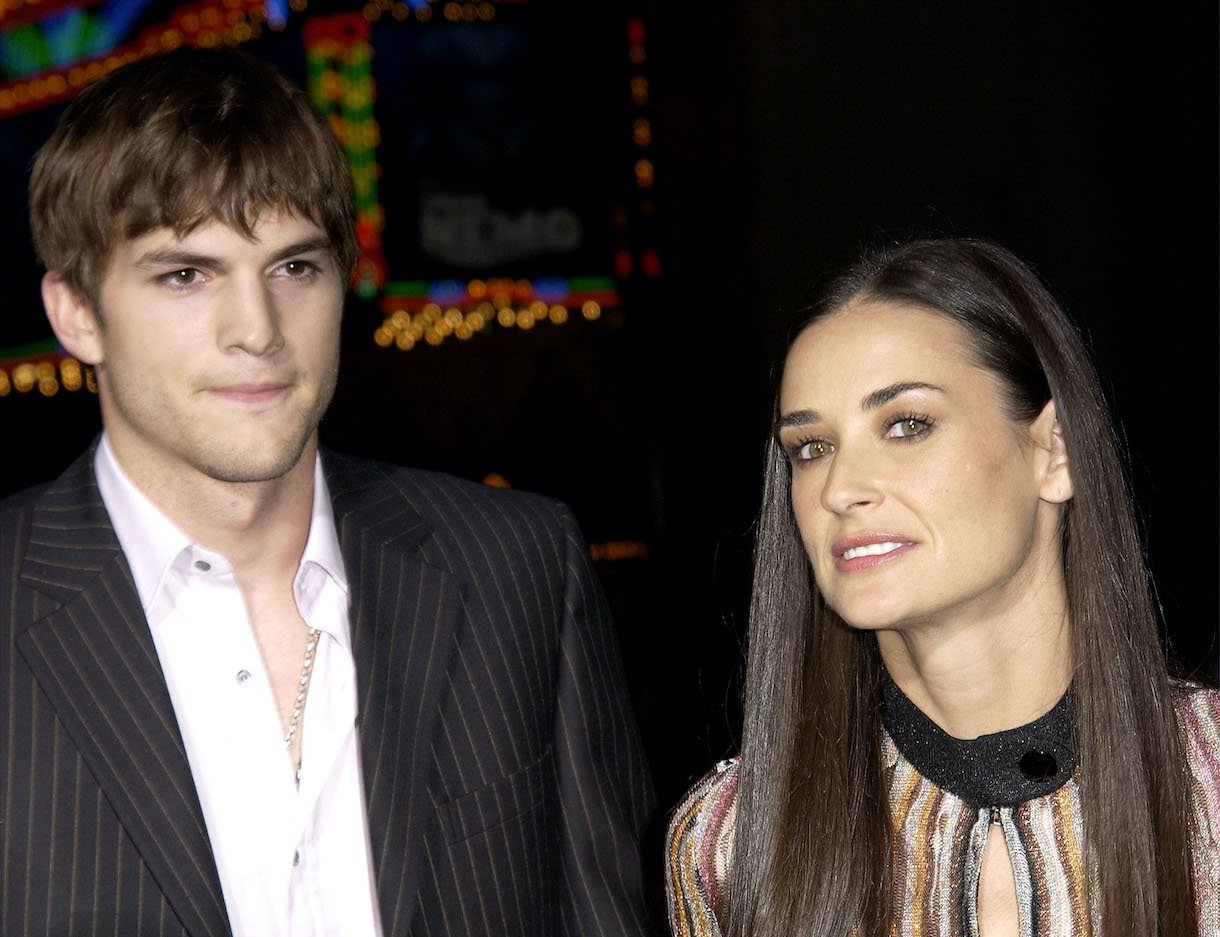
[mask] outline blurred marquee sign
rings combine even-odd
[[[351,289],[383,314],[379,329],[369,328],[378,345],[414,346],[400,337],[419,325],[422,334],[457,309],[467,329],[565,320],[620,305],[619,288],[627,279],[659,275],[659,261],[650,246],[653,174],[643,22],[612,11],[586,28],[526,0],[459,2],[444,0],[199,0],[179,5],[162,0],[0,0],[0,177],[5,180],[0,202],[12,217],[25,217],[24,189],[30,162],[65,102],[81,88],[126,62],[187,45],[243,45],[303,85],[346,149],[356,189],[360,258]],[[91,385],[47,370],[63,357],[46,335],[36,288],[39,275],[24,224],[6,232],[0,270],[16,306],[0,330],[0,397],[10,391]],[[30,385],[27,367],[18,386],[9,379],[20,364],[34,364],[40,377]]]

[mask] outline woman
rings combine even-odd
[[[1212,935],[1220,933],[1220,741],[1220,694],[1170,679],[1115,434],[1083,342],[1036,276],[1009,252],[985,241],[919,240],[865,258],[833,283],[789,349],[782,380],[756,547],[742,750],[696,786],[670,820],[667,872],[674,934],[779,937],[863,934],[1102,935]]]

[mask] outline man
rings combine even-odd
[[[0,505],[0,850],[0,934],[73,935],[623,935],[645,931],[638,842],[654,797],[623,684],[609,617],[572,518],[556,501],[318,452],[317,428],[336,383],[341,305],[355,257],[351,179],[341,150],[299,92],[268,66],[238,52],[180,51],[120,68],[79,94],[38,156],[31,179],[31,229],[46,272],[42,297],[62,346],[96,371],[104,434],[60,479]]]

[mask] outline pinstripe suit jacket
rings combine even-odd
[[[386,935],[636,935],[646,932],[637,841],[652,809],[652,788],[624,686],[609,617],[576,527],[563,505],[546,499],[324,453],[324,462],[352,593],[351,623],[359,689],[359,737],[378,894]],[[167,690],[132,578],[96,488],[90,450],[57,481],[0,504],[0,822],[0,935],[227,935],[230,931],[200,807]]]

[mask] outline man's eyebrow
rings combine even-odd
[[[189,267],[198,267],[214,269],[223,266],[222,262],[218,258],[174,247],[168,247],[147,251],[135,261],[134,266],[144,268],[164,267],[168,266],[184,268]]]
[[[905,393],[915,390],[929,390],[943,393],[945,391],[940,386],[925,382],[910,381],[895,383],[871,392],[861,400],[861,408],[865,410],[874,410],[881,407]],[[818,422],[823,418],[818,411],[811,409],[800,409],[782,415],[775,421],[774,432],[786,427],[807,425]]]
[[[228,266],[220,258],[172,246],[151,250],[143,255],[134,263],[138,267],[149,268],[170,266],[183,268],[192,267],[223,270]],[[269,263],[275,264],[287,259],[313,253],[333,253],[330,241],[322,235],[305,239],[286,246],[274,252],[269,259]]]
[[[291,257],[320,252],[330,254],[334,253],[331,243],[326,237],[320,235],[315,237],[308,238],[285,247],[275,252],[270,259],[272,263],[280,262]]]

